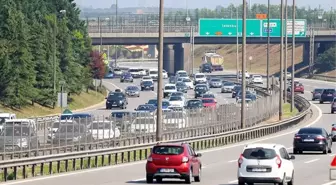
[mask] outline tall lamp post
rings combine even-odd
[[[284,96],[283,87],[284,83],[283,78],[284,74],[283,65],[283,55],[284,47],[283,49],[284,41],[284,36],[283,38],[284,30],[284,0],[281,0],[281,25],[280,35],[281,39],[280,44],[280,90],[279,97],[280,95],[279,102],[279,120],[282,120],[283,108],[283,94]]]
[[[268,0],[267,15],[267,26],[268,24],[267,29],[267,62],[266,66],[267,80],[267,89],[269,92],[270,88],[270,60],[269,62],[270,56],[270,0]]]
[[[56,78],[57,66],[56,68],[57,64],[56,59],[57,46],[56,42],[57,38],[57,14],[56,14],[54,25],[54,42],[53,59],[53,88],[54,94],[55,96],[57,91],[56,86],[56,82],[57,80],[56,81],[57,76]],[[63,16],[65,13],[66,15],[66,10],[60,10],[59,13]]]
[[[116,25],[116,28],[118,28],[118,0],[116,0],[115,8],[116,16],[116,23],[115,21]],[[118,52],[117,53],[118,48],[117,45],[114,45],[115,55],[115,66],[113,67],[117,68],[117,64]]]
[[[246,0],[243,0],[243,12],[242,31],[242,93],[241,112],[241,128],[245,128],[245,124],[246,122],[245,118],[246,100],[246,17],[247,15],[246,10],[247,6],[246,4]]]
[[[295,0],[293,0],[292,15],[292,51],[291,68],[292,66],[291,73],[291,112],[295,111],[294,110],[294,94],[295,96],[294,89],[294,76],[295,68],[294,64],[295,56],[295,24],[296,8],[296,4]]]
[[[238,83],[239,79],[239,37],[240,33],[239,35],[238,20],[239,17],[238,12],[238,7],[237,5],[236,12],[236,33],[237,31],[236,38],[236,80]]]
[[[284,61],[284,90],[286,93],[287,87],[287,58],[288,42],[288,35],[287,30],[288,14],[288,0],[285,0],[285,44]],[[287,103],[287,94],[288,93],[284,94],[284,103]]]
[[[161,141],[162,139],[162,106],[163,94],[162,90],[163,82],[162,73],[161,73],[163,70],[163,36],[164,32],[163,28],[164,20],[164,0],[160,0],[159,17],[159,52],[158,69],[159,73],[158,74],[157,95],[157,111],[156,130],[156,141]]]

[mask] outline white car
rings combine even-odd
[[[2,131],[3,125],[4,124],[6,120],[16,119],[16,114],[8,113],[0,113],[0,131]]]
[[[138,117],[135,119],[133,121],[130,128],[131,133],[135,133],[139,134],[150,133],[156,132],[156,119],[153,115],[152,117]]]
[[[167,79],[168,78],[168,74],[164,69],[162,73],[162,78],[165,79]]]
[[[132,75],[133,79],[135,77],[139,77],[140,75],[139,69],[135,68],[131,68],[127,71]]]
[[[188,117],[185,112],[177,112],[173,111],[165,114],[165,116],[163,120],[163,126],[165,130],[176,129],[186,128],[187,127]]]
[[[158,70],[156,69],[149,69],[149,75],[155,82],[158,78]]]
[[[275,144],[265,144],[250,144],[245,146],[242,153],[239,158],[238,163],[238,170],[237,175],[238,181],[238,185],[245,185],[245,183],[251,184],[256,183],[275,183],[293,185],[294,175],[294,166],[292,161],[295,157],[289,155],[285,147],[281,145]]]
[[[166,84],[164,87],[163,92],[164,90],[164,97],[163,98],[169,97],[171,93],[177,92],[177,89],[175,84]]]
[[[179,107],[184,107],[185,103],[184,98],[180,96],[171,96],[169,99],[170,106]]]
[[[193,81],[189,78],[184,78],[183,77],[182,82],[184,82],[189,89],[194,89]]]
[[[114,75],[118,75],[118,76],[123,74],[123,71],[119,68],[114,68],[113,71]]]
[[[141,80],[141,83],[145,81],[149,81],[153,82],[153,81],[152,77],[148,76],[143,76]]]
[[[55,133],[57,133],[58,129],[59,129],[61,124],[78,124],[73,120],[61,120],[59,121],[55,121],[50,128],[49,126],[48,129],[49,134],[48,132],[48,134],[47,143],[51,143],[51,142],[55,137]]]
[[[144,69],[138,69],[139,75],[142,76],[146,76],[147,74],[146,70]]]
[[[91,133],[94,140],[100,140],[107,139],[111,139],[120,137],[120,130],[109,121],[107,120],[104,120],[100,121],[94,121],[90,124],[89,124],[87,128]]]
[[[194,84],[197,82],[203,82],[203,83],[207,82],[207,79],[205,74],[201,73],[196,73],[194,76]]]
[[[263,79],[261,75],[252,75],[251,82],[251,83],[256,84],[263,84]]]
[[[181,75],[181,74],[189,76],[188,75],[188,73],[184,70],[180,70],[176,72],[175,76],[177,77]]]

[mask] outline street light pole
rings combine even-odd
[[[270,71],[270,60],[269,62],[270,56],[270,0],[268,0],[268,5],[267,12],[268,10],[267,17],[267,26],[268,24],[267,29],[267,64],[266,69],[267,67],[266,71],[267,75],[267,90],[271,89],[270,88],[270,77],[269,79],[270,73],[269,75]]]
[[[287,58],[288,42],[288,36],[287,29],[288,13],[288,0],[285,0],[285,46],[284,61],[285,59],[284,64],[284,91],[287,92],[287,68],[288,68],[287,63]],[[287,103],[287,93],[284,96],[284,103]]]
[[[284,3],[283,1],[285,0],[281,0],[281,26],[280,35],[281,39],[280,44],[280,90],[279,97],[280,95],[279,102],[279,120],[282,120],[283,108],[283,94],[284,96],[283,87],[283,70],[283,55],[284,47],[283,49],[284,41]]]
[[[236,12],[236,26],[237,24],[236,29],[236,80],[238,83],[239,79],[239,36],[238,32],[239,34],[238,23],[238,7],[237,5]]]
[[[295,60],[295,22],[296,8],[296,4],[295,0],[293,0],[292,15],[292,51],[291,68],[292,68],[291,71],[291,112],[295,111],[294,110],[294,76],[295,68],[294,64]]]
[[[241,112],[241,128],[245,128],[245,118],[246,100],[246,0],[243,0],[243,12],[242,31],[242,93]]]
[[[116,7],[115,5],[116,17],[116,27],[118,30],[118,0],[116,0],[116,5],[115,3]],[[117,60],[118,54],[117,49],[118,51],[117,45],[114,45],[115,57],[115,68],[117,68]]]
[[[157,111],[156,130],[156,141],[162,141],[162,109],[163,91],[162,93],[163,81],[162,75],[163,67],[163,37],[164,31],[163,33],[164,15],[164,0],[160,0],[159,17],[159,52],[158,69],[159,73],[158,74],[157,93]]]

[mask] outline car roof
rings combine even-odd
[[[262,147],[263,148],[273,149],[286,148],[282,145],[273,143],[252,143],[254,144],[249,144],[244,147],[244,150],[247,149]]]
[[[156,146],[184,146],[188,145],[188,143],[180,142],[176,142],[178,143],[157,143]]]
[[[198,75],[206,75],[203,73],[196,73],[195,76]]]

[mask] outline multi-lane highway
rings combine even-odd
[[[222,185],[237,184],[236,172],[237,166],[237,160],[244,145],[248,143],[256,142],[271,143],[278,143],[287,147],[291,153],[292,147],[292,137],[296,130],[288,130],[263,138],[247,142],[230,145],[225,147],[202,151],[202,160],[204,167],[202,173],[202,182],[196,184],[205,185]],[[10,182],[6,184],[39,185],[49,185],[68,184],[71,182],[72,185],[99,185],[116,184],[120,185],[125,184],[145,184],[145,161],[132,163],[108,167],[70,173],[21,181]],[[315,153],[305,153],[300,155],[296,155],[294,162],[295,170],[295,183],[299,185],[332,185],[329,181],[329,164],[335,154],[336,148],[336,142],[333,147],[333,153],[326,155]],[[328,130],[331,130],[331,125],[336,119],[336,115],[330,114],[330,104],[319,104],[315,100],[312,105],[316,114],[313,118],[302,124],[305,125],[323,127]],[[306,87],[305,97],[311,100],[311,95],[310,91],[317,87],[324,88],[331,87],[335,88],[336,86],[334,83],[300,79]],[[175,181],[169,181],[163,184],[179,184]],[[147,92],[149,97],[155,97],[155,93]],[[138,99],[136,103],[142,103],[146,101]],[[117,86],[121,84],[113,84]]]

